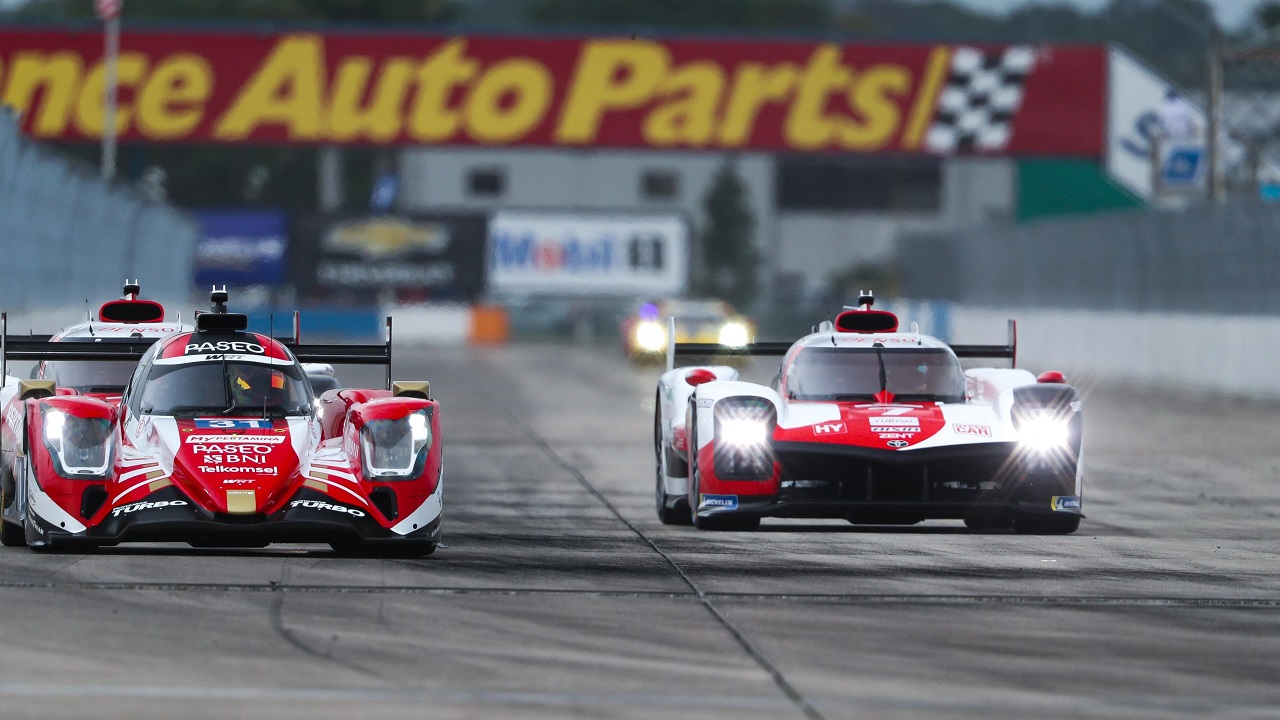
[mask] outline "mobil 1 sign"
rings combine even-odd
[[[489,291],[499,293],[622,295],[663,295],[683,292],[687,283],[689,231],[684,217],[677,215],[652,215],[498,212],[489,224]]]

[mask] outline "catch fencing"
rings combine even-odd
[[[1235,200],[1224,204],[1207,204],[1175,212],[1128,211],[1021,224],[995,225],[958,229],[951,233],[905,237],[900,245],[897,268],[906,298],[947,300],[968,307],[1081,309],[1114,311],[1243,315],[1280,315],[1280,204]]]
[[[11,311],[77,304],[89,299],[95,307],[104,299],[118,296],[125,278],[141,279],[144,296],[168,302],[188,300],[198,228],[186,215],[163,203],[150,202],[122,184],[105,183],[89,166],[62,156],[20,135],[16,116],[0,106],[0,274],[0,309]]]

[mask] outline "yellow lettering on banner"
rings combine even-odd
[[[399,136],[403,120],[401,109],[406,99],[416,63],[406,58],[392,58],[386,61],[374,87],[369,102],[361,106],[372,73],[373,61],[366,57],[354,57],[343,61],[337,72],[329,111],[328,140],[347,141],[358,139],[381,143],[391,142]]]
[[[184,53],[166,57],[156,66],[137,97],[136,106],[136,120],[139,131],[148,138],[160,140],[181,138],[189,134],[199,125],[205,114],[205,105],[212,93],[214,80],[213,72],[206,60],[198,55]]]
[[[66,129],[80,86],[83,62],[78,54],[66,50],[46,55],[39,52],[26,51],[18,53],[11,59],[8,84],[2,101],[22,115],[35,113],[30,128],[34,136],[44,138],[60,136]],[[38,92],[41,98],[39,108],[33,106]]]
[[[833,139],[840,125],[839,120],[826,115],[826,108],[831,95],[845,90],[852,81],[852,72],[841,64],[841,47],[828,44],[817,47],[811,55],[799,81],[797,91],[784,125],[784,135],[788,144],[797,149],[808,150],[820,149]]]
[[[422,142],[435,142],[448,139],[456,134],[461,125],[461,112],[449,108],[451,96],[456,86],[470,84],[478,71],[479,63],[465,56],[466,42],[461,39],[454,39],[445,44],[419,66],[416,97],[409,120],[408,133],[413,139]]]
[[[585,144],[596,140],[602,119],[607,111],[637,108],[648,101],[668,73],[671,61],[668,50],[662,45],[648,41],[626,40],[593,40],[585,43],[557,126],[556,141],[567,144]]]
[[[737,68],[733,86],[718,134],[720,144],[729,147],[741,147],[750,140],[759,112],[766,104],[785,100],[793,91],[799,71],[796,65],[788,63],[770,67],[757,63],[744,63]]]
[[[321,139],[323,130],[325,74],[324,41],[321,36],[309,34],[283,37],[216,124],[213,133],[214,139],[226,141],[244,140],[263,124],[277,124],[285,126],[290,140],[308,141]]]
[[[105,127],[104,114],[105,62],[99,62],[89,69],[80,88],[74,119],[75,126],[80,133],[90,137],[101,137]],[[149,60],[143,53],[126,52],[119,55],[117,69],[118,86],[122,88],[133,88],[141,81],[147,71]],[[127,133],[131,125],[133,111],[126,102],[118,101],[116,115],[116,130],[118,134]]]
[[[883,148],[900,126],[901,112],[898,102],[893,99],[907,96],[911,85],[911,74],[905,67],[894,65],[872,66],[862,73],[848,93],[849,107],[861,118],[842,122],[839,133],[839,140],[844,147],[853,150],[875,150]]]
[[[664,82],[659,92],[664,98],[675,98],[664,103],[649,114],[644,123],[643,131],[646,142],[653,145],[664,146],[681,144],[696,147],[705,146],[711,139],[716,124],[716,114],[725,85],[724,72],[718,64],[708,61],[700,61],[681,66]]]
[[[540,63],[533,60],[514,58],[497,63],[486,71],[469,95],[466,105],[467,132],[475,139],[483,143],[501,143],[516,140],[534,129],[546,114],[552,97],[554,83],[549,71]]]

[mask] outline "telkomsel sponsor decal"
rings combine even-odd
[[[138,511],[163,508],[168,507],[177,507],[189,505],[186,501],[180,500],[173,500],[169,501],[145,501],[132,503],[120,506],[112,510],[112,517],[131,514]]]
[[[298,508],[324,510],[347,514],[353,517],[365,517],[366,513],[356,509],[317,500],[295,500],[290,503],[290,508]]]

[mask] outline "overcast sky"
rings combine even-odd
[[[1106,4],[1107,0],[954,0],[982,11],[991,12],[1006,12],[1014,8],[1034,3],[1065,3],[1092,10]],[[1228,27],[1234,28],[1248,21],[1254,8],[1259,4],[1260,0],[1209,0],[1209,4],[1215,8],[1221,23]],[[21,5],[26,0],[0,0],[0,9]]]

